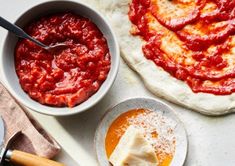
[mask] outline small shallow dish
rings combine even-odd
[[[64,107],[55,107],[43,105],[36,101],[32,99],[24,92],[19,83],[18,78],[16,74],[14,60],[14,51],[18,38],[9,32],[5,40],[3,51],[0,56],[0,70],[2,78],[3,83],[11,94],[21,103],[27,107],[37,112],[49,115],[60,116],[70,115],[74,114],[79,113],[88,109],[93,106],[103,98],[108,91],[112,85],[116,77],[118,70],[119,64],[120,52],[117,40],[111,28],[104,18],[100,13],[88,6],[78,1],[64,1],[52,1],[39,4],[33,7],[21,15],[17,20],[15,24],[21,27],[28,25],[26,24],[45,15],[63,12],[72,12],[90,19],[91,21],[95,23],[102,32],[107,40],[111,56],[111,68],[107,78],[102,85],[99,90],[86,101],[72,108]]]
[[[133,98],[135,99],[130,99],[118,104],[109,110],[107,112],[104,116],[99,125],[96,131],[95,138],[94,143],[95,141],[95,146],[97,158],[99,165],[106,166],[110,166],[107,156],[106,157],[105,142],[106,134],[112,122],[122,114],[130,110],[137,109],[147,109],[151,111],[158,111],[162,112],[165,117],[170,119],[176,122],[176,127],[174,130],[174,134],[176,138],[176,144],[175,153],[171,162],[170,166],[181,166],[183,165],[187,155],[187,144],[188,146],[187,135],[184,126],[182,123],[175,114],[173,109],[165,104],[159,101],[153,99],[141,98]]]

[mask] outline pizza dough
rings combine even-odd
[[[205,93],[196,93],[192,92],[191,88],[184,82],[175,78],[168,73],[164,71],[161,67],[156,66],[153,61],[146,59],[142,51],[143,41],[140,37],[131,35],[130,32],[132,23],[129,20],[128,14],[129,8],[129,4],[132,0],[99,0],[96,5],[96,6],[102,13],[106,15],[109,21],[112,25],[118,37],[122,52],[122,56],[124,60],[128,63],[128,65],[140,75],[146,86],[150,91],[156,95],[166,99],[170,101],[184,106],[192,109],[201,113],[209,115],[221,115],[229,113],[235,111],[235,94],[221,96]]]

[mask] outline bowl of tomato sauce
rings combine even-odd
[[[77,1],[51,1],[39,4],[31,8],[24,13],[16,20],[15,24],[25,30],[28,34],[46,45],[52,45],[62,43],[67,46],[51,51],[46,50],[25,39],[20,39],[9,33],[6,38],[1,56],[0,69],[3,83],[11,94],[21,103],[27,107],[40,113],[57,116],[72,115],[89,109],[102,99],[111,87],[115,80],[118,70],[119,64],[120,52],[117,40],[113,31],[109,24],[99,12],[89,6]]]

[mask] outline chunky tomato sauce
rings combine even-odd
[[[108,45],[106,39],[96,25],[86,18],[69,13],[62,13],[41,18],[41,19],[28,25],[25,29],[27,33],[36,39],[47,45],[52,45],[58,43],[63,43],[67,44],[67,47],[51,52],[43,49],[28,40],[20,40],[17,44],[15,51],[15,66],[19,81],[24,91],[28,93],[31,98],[43,104],[54,106],[67,106],[72,107],[86,100],[98,90],[107,77],[109,72],[111,63]]]
[[[143,51],[146,58],[152,60],[156,65],[161,67],[173,76],[187,83],[195,93],[199,92],[210,93],[217,95],[227,95],[235,92],[235,35],[235,1],[227,0],[190,0],[186,1],[180,0],[164,0],[133,0],[130,5],[129,16],[130,21],[133,23],[132,35],[139,35],[146,41],[143,47]],[[166,47],[166,40],[170,46],[174,44],[175,48],[173,51]]]

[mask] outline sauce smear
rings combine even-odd
[[[157,65],[176,78],[185,82],[189,85],[193,92],[198,93],[198,92],[209,93],[217,95],[228,95],[235,92],[235,37],[235,1],[225,0],[189,0],[185,1],[181,0],[131,0],[129,12],[129,18],[133,25],[132,34],[140,36],[145,41],[142,49],[146,58],[153,61]]]

